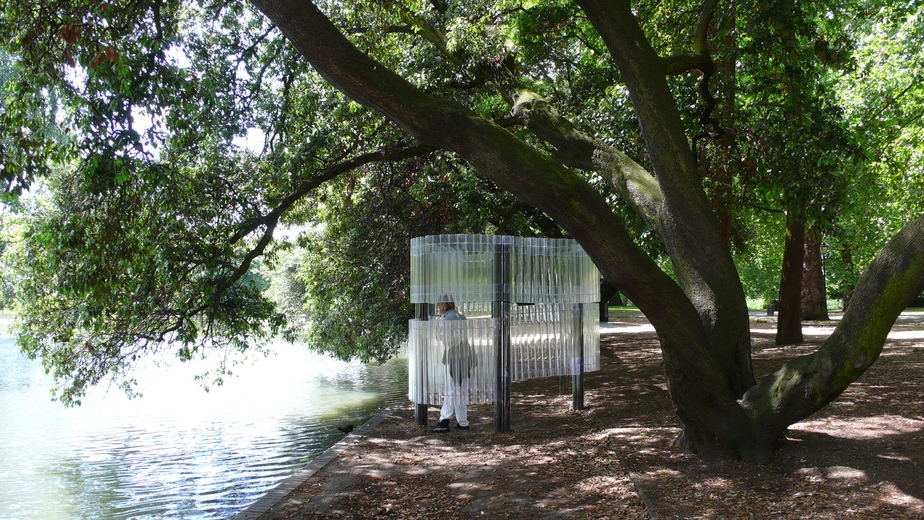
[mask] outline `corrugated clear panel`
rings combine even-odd
[[[510,351],[511,363],[511,380],[516,381],[523,380],[522,374],[524,371],[523,365],[528,362],[530,343],[528,306],[515,305],[511,305],[510,318],[510,326],[511,336],[510,343],[511,347]]]
[[[525,379],[536,377],[537,373],[542,373],[547,370],[549,361],[547,356],[549,344],[549,327],[550,329],[549,317],[546,312],[546,306],[540,304],[536,304],[535,311],[537,315],[537,320],[536,324],[537,332],[537,336],[534,348],[537,355],[537,361],[536,374],[524,374],[521,376]]]
[[[517,302],[552,303],[590,302],[599,300],[599,273],[578,243],[569,239],[523,238],[506,236],[474,235],[437,235],[412,239],[412,264],[411,303],[435,303],[441,294],[451,294],[459,301],[492,301],[500,280],[494,280],[495,271],[494,264],[496,253],[503,248],[508,248],[512,255],[511,270],[512,299]]]
[[[525,308],[521,306],[512,306],[510,315],[511,319],[510,357],[511,359],[511,380],[516,381],[524,380],[520,374],[524,371],[523,364],[528,363],[529,355],[529,338],[524,329],[526,322],[524,314]]]
[[[567,352],[568,369],[570,374],[580,374],[582,367],[583,348],[584,346],[580,334],[583,330],[583,317],[581,313],[582,309],[581,304],[570,304],[568,311],[568,322],[570,333],[570,348]]]
[[[548,304],[536,304],[535,308],[537,316],[539,329],[539,337],[534,349],[536,360],[533,373],[525,374],[526,379],[530,378],[541,377],[552,373],[552,368],[554,361],[551,350],[550,350],[554,343],[553,337],[555,333],[554,317],[548,312],[550,308]]]
[[[575,344],[576,339],[575,330],[575,318],[572,311],[576,305],[572,304],[561,304],[556,306],[560,317],[559,321],[561,330],[557,347],[558,363],[557,368],[559,375],[568,375],[577,373],[574,364],[574,359],[579,357],[579,345]]]
[[[561,276],[563,259],[562,240],[549,241],[547,257],[549,260],[547,269],[548,269],[549,302],[558,302],[567,301],[567,296],[564,292]]]
[[[408,365],[409,369],[408,380],[408,399],[413,402],[418,403],[428,402],[421,389],[424,387],[424,364],[422,361],[421,352],[426,348],[426,344],[419,336],[420,329],[418,326],[419,320],[409,320],[409,330],[407,346],[408,354]]]
[[[534,292],[532,296],[534,302],[539,303],[545,303],[549,302],[548,271],[547,241],[541,240],[534,240],[531,253],[534,259],[534,272],[530,274],[534,282]]]
[[[583,347],[584,357],[584,372],[600,371],[600,339],[599,304],[595,303],[590,304],[584,304],[583,329],[583,335],[584,343]]]
[[[410,245],[411,262],[410,269],[410,301],[413,303],[422,303],[424,301],[420,293],[423,286],[423,275],[421,268],[422,247],[423,237],[411,238]]]
[[[444,385],[441,374],[433,369],[433,355],[431,348],[434,338],[431,321],[414,319],[409,321],[409,339],[408,344],[409,362],[409,400],[421,404],[437,404],[442,402],[442,396]]]
[[[470,340],[475,350],[478,362],[471,374],[472,382],[470,390],[470,402],[474,404],[485,404],[494,402],[496,391],[496,351],[494,345],[496,322],[493,318],[468,319],[468,331]]]
[[[411,241],[411,302],[416,303],[435,303],[444,295],[449,296],[467,317],[464,328],[477,363],[469,367],[463,392],[452,392],[474,403],[494,401],[496,350],[492,304],[504,279],[503,268],[509,266],[510,285],[508,294],[512,302],[531,303],[536,305],[513,305],[511,309],[511,375],[514,380],[573,374],[578,370],[574,363],[580,348],[584,350],[584,370],[599,370],[599,327],[597,305],[585,305],[585,316],[580,319],[573,316],[572,304],[599,301],[599,273],[578,243],[572,240],[480,235],[438,235],[416,238]],[[450,376],[450,363],[443,364],[444,333],[437,329],[440,319],[426,321],[411,320],[408,351],[410,355],[409,394],[411,401],[437,405],[443,402]],[[583,328],[584,346],[576,345],[577,327]],[[509,264],[499,264],[502,250],[510,253]],[[465,363],[460,361],[455,368],[457,375]]]
[[[490,318],[459,320],[446,320],[441,318],[426,320],[410,320],[408,348],[409,356],[409,399],[418,404],[441,405],[447,397],[456,403],[485,404],[493,402],[495,394],[495,381],[494,320]]]
[[[583,350],[585,372],[599,370],[600,363],[599,348],[599,308],[597,304],[584,304],[582,316],[580,304],[556,304],[515,306],[511,313],[511,377],[516,381],[543,377],[578,374],[580,370],[580,355]],[[583,337],[583,345],[578,344]]]
[[[552,376],[557,373],[556,367],[557,361],[556,356],[556,352],[558,337],[560,333],[560,323],[557,322],[557,317],[552,304],[536,304],[538,312],[542,315],[541,322],[542,334],[537,353],[540,362],[535,373],[527,375],[528,378]]]
[[[531,372],[524,374],[523,378],[527,379],[534,376],[529,374],[540,374],[547,370],[548,364],[548,358],[544,342],[544,337],[547,319],[545,306],[541,304],[537,304],[529,307],[530,328],[532,332],[530,345],[533,362],[530,367]]]
[[[529,375],[529,377],[541,377],[554,374],[554,368],[557,361],[555,356],[556,338],[560,323],[556,323],[556,317],[553,310],[553,306],[549,304],[537,304],[543,316],[542,325],[543,331],[540,346],[540,351],[542,363],[540,368],[536,374]]]
[[[474,318],[491,317],[491,302],[480,301],[478,302],[467,302],[461,303],[457,302],[456,305],[466,317],[470,319]]]
[[[521,322],[511,326],[513,336],[515,330],[525,338],[523,346],[525,350],[523,364],[516,377],[522,380],[530,378],[530,374],[537,373],[541,368],[542,364],[541,353],[541,349],[537,341],[538,337],[537,330],[540,319],[536,314],[537,309],[535,305],[531,305],[522,307]]]

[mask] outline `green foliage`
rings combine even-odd
[[[27,278],[27,273],[23,268],[25,264],[23,260],[24,246],[23,238],[29,215],[35,214],[41,211],[42,197],[28,194],[22,197],[8,202],[0,206],[0,310],[14,311],[18,309],[20,297],[19,292],[23,283]]]
[[[748,298],[767,302],[778,299],[780,283],[780,267],[782,263],[784,235],[779,232],[785,228],[785,216],[778,213],[768,213],[746,209],[736,214],[738,218],[736,237],[742,237],[734,249],[735,262]]]
[[[735,118],[734,137],[738,155],[748,159],[736,165],[740,178],[737,182],[739,200],[745,204],[789,210],[804,208],[810,221],[832,222],[844,201],[851,156],[856,153],[843,126],[840,108],[835,101],[830,79],[848,65],[849,45],[833,38],[843,37],[840,33],[826,34],[826,12],[813,12],[816,6],[788,0],[748,2],[735,4],[740,11],[751,15],[736,17],[736,51],[724,59],[735,60],[735,106],[730,116]],[[829,13],[834,19],[844,19],[846,13]]]
[[[304,253],[298,275],[299,284],[304,284],[304,311],[308,341],[316,348],[342,358],[384,361],[396,354],[407,335],[407,320],[414,316],[409,299],[410,239],[417,236],[445,233],[481,233],[526,235],[554,235],[560,232],[549,220],[479,177],[455,157],[437,155],[425,161],[420,159],[371,166],[347,175],[324,187],[317,213],[318,223],[300,238]]]
[[[0,190],[0,199],[7,201],[13,200],[27,190],[34,180],[48,173],[50,164],[66,158],[68,139],[56,120],[55,112],[60,105],[56,89],[46,90],[28,81],[22,66],[14,56],[0,49],[0,126],[5,130],[0,136],[0,174],[3,184]]]
[[[236,151],[232,142],[249,119],[241,115],[266,99],[258,85],[265,62],[240,60],[249,55],[275,56],[262,20],[246,17],[241,7],[185,10],[179,2],[136,3],[125,7],[109,4],[62,4],[42,22],[30,16],[52,7],[21,4],[9,8],[23,23],[3,26],[4,34],[22,45],[17,87],[46,109],[5,113],[35,127],[48,119],[48,91],[64,92],[64,107],[58,111],[73,138],[74,162],[60,163],[62,171],[52,175],[48,156],[35,153],[29,160],[44,167],[13,172],[26,181],[39,174],[46,176],[54,194],[50,208],[35,214],[25,232],[22,262],[27,271],[21,291],[20,342],[27,354],[40,357],[59,382],[59,399],[76,404],[88,386],[108,377],[130,391],[132,380],[127,371],[143,354],[168,349],[182,360],[218,351],[218,379],[232,361],[231,351],[245,351],[282,328],[283,318],[263,293],[264,284],[247,272],[255,257],[272,252],[264,242],[274,224],[263,215],[299,178],[280,178],[270,165],[288,160],[281,154],[264,161]],[[207,18],[218,24],[215,31],[198,31]],[[177,31],[183,26],[197,28],[180,42]],[[24,93],[9,104],[21,106]]]
[[[3,215],[3,302],[16,298],[21,307],[20,342],[58,378],[63,401],[77,403],[87,387],[109,376],[131,388],[130,365],[146,353],[165,349],[184,360],[215,350],[224,358],[276,333],[305,334],[315,347],[346,359],[383,360],[397,352],[412,312],[407,296],[410,237],[439,233],[491,233],[560,236],[557,224],[482,178],[453,153],[413,148],[404,129],[339,93],[314,72],[277,29],[246,3],[164,0],[116,3],[76,0],[6,2],[0,24],[5,53],[0,53],[0,161],[6,194],[14,198],[29,187],[48,186],[50,199]],[[776,292],[782,232],[778,210],[806,206],[810,218],[825,224],[832,251],[854,251],[853,262],[828,262],[836,291],[846,292],[875,247],[909,214],[922,211],[921,36],[917,8],[859,2],[855,11],[790,0],[753,1],[717,10],[707,33],[707,49],[719,67],[708,84],[720,103],[709,112],[695,74],[681,74],[669,80],[703,169],[703,185],[720,215],[729,217],[732,247],[749,297],[772,299]],[[318,2],[359,48],[428,93],[494,119],[541,153],[557,161],[559,151],[508,118],[510,93],[498,78],[506,77],[544,97],[579,128],[648,166],[650,162],[629,97],[611,56],[586,16],[574,2],[437,2],[377,0],[370,3]],[[691,53],[701,2],[637,2],[634,9],[654,47],[665,56]],[[640,244],[670,270],[660,239],[595,172],[576,171],[606,198]],[[281,227],[303,231],[296,245],[273,236]],[[263,142],[244,145],[248,133]]]
[[[856,140],[865,151],[868,159],[854,181],[854,188],[845,218],[860,225],[844,225],[835,238],[838,243],[849,247],[853,263],[865,266],[882,245],[906,222],[924,211],[924,91],[924,52],[921,45],[924,37],[921,20],[924,10],[920,4],[897,2],[883,3],[861,2],[864,16],[855,18],[847,30],[856,35],[855,70],[839,79],[837,85],[841,105],[845,107],[846,117]],[[853,283],[859,275],[853,273]]]
[[[227,238],[237,232],[237,218],[252,209],[253,192],[244,189],[253,172],[222,170],[176,172],[162,165],[133,168],[133,176],[120,181],[108,175],[109,185],[101,185],[97,163],[85,169],[61,174],[53,179],[54,196],[50,207],[35,216],[25,231],[23,259],[29,274],[22,287],[19,341],[27,355],[40,357],[56,378],[67,381],[57,396],[66,403],[78,403],[86,388],[107,375],[128,386],[124,373],[142,354],[171,348],[184,360],[215,350],[223,353],[248,350],[253,342],[277,332],[284,321],[264,295],[260,280],[245,275],[242,265],[252,246],[247,240],[232,244]]]

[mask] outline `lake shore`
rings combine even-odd
[[[571,395],[560,395],[558,377],[514,384],[510,433],[494,433],[492,406],[471,406],[471,430],[432,435],[413,422],[413,406],[406,402],[395,405],[379,424],[355,433],[336,455],[264,511],[248,513],[263,520],[302,518],[529,518],[822,518],[921,518],[924,514],[924,379],[924,314],[899,319],[878,362],[830,406],[790,429],[790,440],[778,453],[773,464],[760,465],[731,462],[707,463],[670,446],[680,427],[665,387],[656,335],[641,315],[617,314],[601,338],[602,370],[586,375],[585,410],[571,411]],[[754,362],[758,375],[777,369],[784,359],[813,351],[834,326],[833,322],[807,323],[807,344],[785,347],[773,346],[773,318],[753,314]],[[434,425],[439,412],[431,407],[428,421]]]

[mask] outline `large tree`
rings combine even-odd
[[[20,97],[34,104],[52,84],[68,93],[77,139],[72,173],[53,179],[59,209],[34,229],[33,276],[19,341],[66,382],[63,397],[76,401],[88,385],[120,373],[144,352],[177,344],[183,358],[214,345],[245,349],[248,338],[274,332],[285,321],[247,274],[256,257],[272,255],[274,228],[318,202],[314,189],[343,172],[386,160],[438,161],[443,154],[461,158],[487,180],[545,214],[586,248],[605,278],[641,308],[659,333],[670,393],[683,424],[682,446],[704,455],[767,461],[790,425],[827,405],[876,360],[893,322],[907,303],[924,289],[924,215],[911,220],[877,256],[857,285],[850,307],[833,335],[812,355],[795,358],[757,382],[751,365],[749,323],[744,294],[723,229],[706,194],[681,106],[688,106],[696,75],[708,79],[714,68],[710,36],[714,20],[725,12],[717,0],[632,5],[628,0],[542,4],[511,2],[393,2],[313,4],[302,0],[250,0],[256,11],[236,3],[155,0],[115,4],[62,0],[7,4],[2,33],[23,53]],[[672,277],[639,246],[611,193],[632,209],[658,235],[671,262]],[[30,168],[3,165],[5,178],[23,184],[38,175],[42,147],[27,148]],[[266,136],[262,155],[233,149],[233,138],[260,127]],[[140,135],[134,121],[144,114],[155,122]],[[36,120],[33,113],[11,112],[12,121]],[[624,131],[626,121],[637,122],[637,136]],[[71,63],[81,73],[63,73]]]

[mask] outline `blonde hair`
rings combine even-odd
[[[456,308],[454,302],[450,301],[442,301],[437,303],[437,307],[439,314],[445,314],[448,310]]]

